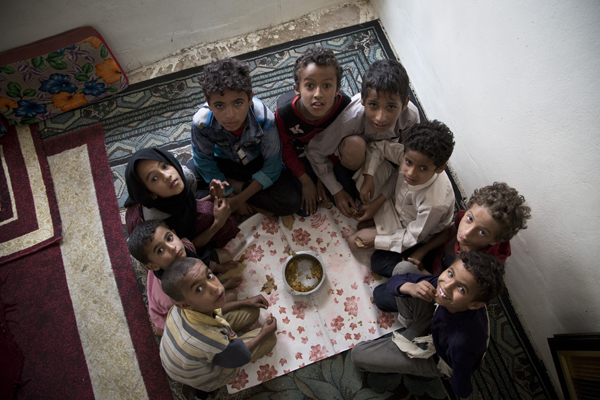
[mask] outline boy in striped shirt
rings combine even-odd
[[[271,315],[261,328],[254,329],[238,337],[236,332],[248,327],[258,320],[259,308],[267,309],[268,305],[267,301],[261,294],[245,300],[226,303],[223,285],[201,260],[190,258],[181,258],[167,268],[162,277],[162,290],[175,301],[175,305],[168,314],[163,337],[160,344],[160,357],[166,372],[172,379],[206,392],[212,391],[232,381],[241,367],[251,361],[255,361],[271,351],[276,343],[277,322]]]

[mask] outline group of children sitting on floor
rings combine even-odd
[[[166,372],[173,379],[203,391],[213,391],[233,380],[239,367],[270,352],[276,343],[277,322],[271,315],[260,328],[245,332],[258,318],[258,309],[270,306],[262,295],[238,301],[235,290],[242,278],[220,281],[218,276],[238,266],[223,246],[239,232],[234,214],[244,215],[259,212],[271,218],[293,214],[309,216],[332,200],[343,215],[358,220],[358,231],[347,239],[353,253],[371,254],[371,271],[390,280],[374,290],[373,301],[381,311],[396,312],[404,329],[352,348],[352,359],[358,370],[450,377],[453,390],[460,398],[471,394],[471,375],[483,359],[489,335],[485,304],[503,291],[504,262],[510,254],[509,240],[525,226],[531,210],[516,190],[501,182],[476,190],[464,210],[454,217],[455,196],[445,169],[454,147],[454,136],[447,126],[438,121],[420,122],[418,110],[409,100],[409,77],[400,63],[392,60],[375,61],[362,78],[362,91],[351,98],[341,91],[342,68],[331,50],[315,47],[307,50],[294,64],[294,90],[280,96],[275,114],[253,94],[248,66],[235,59],[224,59],[205,66],[202,87],[207,101],[192,118],[192,159],[183,167],[170,152],[151,147],[134,153],[125,171],[129,195],[126,217],[129,252],[148,269],[147,294],[154,333],[162,336],[159,353]]]

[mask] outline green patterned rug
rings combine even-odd
[[[58,116],[40,123],[40,132],[44,140],[102,122],[106,137],[106,145],[112,171],[116,195],[121,208],[127,196],[124,173],[128,159],[133,152],[144,147],[158,147],[172,151],[183,165],[191,158],[190,129],[192,116],[205,100],[200,88],[201,66],[133,85],[124,92],[105,100]],[[455,399],[448,381],[395,374],[358,373],[346,352],[310,365],[256,387],[231,395],[223,388],[212,398],[219,399],[287,400],[304,399],[350,400],[385,399]],[[250,65],[255,94],[274,112],[278,96],[291,89],[293,83],[292,70],[296,58],[310,46],[319,45],[333,49],[343,67],[342,90],[351,96],[360,90],[361,77],[371,63],[394,55],[378,20],[238,56]],[[471,399],[558,399],[544,366],[536,356],[507,295],[488,305],[491,322],[491,343],[483,367],[474,374],[473,381],[475,389]],[[145,296],[145,271],[138,266],[137,274],[143,296]],[[174,398],[183,399],[180,384],[170,382]],[[421,119],[425,119],[421,106],[411,91],[411,100],[420,109]],[[464,206],[464,200],[456,188],[457,206]]]

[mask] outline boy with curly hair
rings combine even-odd
[[[299,215],[304,216],[315,214],[317,207],[326,205],[328,196],[322,183],[317,177],[304,153],[308,142],[319,132],[327,128],[340,114],[351,101],[350,97],[340,91],[341,87],[342,69],[332,50],[321,47],[311,47],[302,54],[295,62],[293,73],[294,80],[293,89],[279,97],[275,114],[280,137],[283,145],[283,160],[294,176],[294,181],[302,194],[302,209]],[[337,163],[337,157],[331,155],[330,159]],[[352,180],[349,185],[354,186]]]
[[[414,252],[408,259],[412,262],[424,273],[439,274],[453,262],[456,254],[462,251],[478,251],[495,256],[502,264],[511,254],[510,240],[522,229],[527,229],[527,220],[531,218],[531,208],[526,205],[525,198],[515,189],[503,182],[494,182],[494,184],[475,190],[467,204],[467,210],[460,210],[457,214],[454,225],[437,235],[431,240]]]
[[[249,214],[256,210],[271,217],[291,215],[300,209],[301,198],[292,180],[291,174],[282,165],[281,143],[273,114],[262,101],[254,97],[248,65],[238,60],[226,58],[205,66],[202,87],[207,102],[193,116],[191,137],[193,154],[193,162],[195,169],[206,185],[213,179],[217,179],[228,184],[225,194],[232,211],[241,214]]]
[[[489,319],[485,305],[492,299],[501,294],[504,288],[503,278],[504,266],[493,256],[479,252],[459,252],[453,264],[440,275],[421,275],[412,263],[405,261],[398,264],[393,275],[385,287],[396,301],[389,306],[393,311],[397,311],[399,319],[406,329],[369,342],[362,342],[355,346],[351,353],[352,360],[358,370],[382,373],[400,373],[428,377],[449,377],[454,394],[462,398],[468,397],[472,391],[471,379],[473,371],[480,366],[489,342]]]
[[[372,64],[362,78],[361,93],[354,95],[351,102],[335,121],[326,129],[314,137],[307,146],[306,154],[316,174],[333,196],[336,205],[345,217],[351,217],[358,209],[354,200],[357,195],[356,187],[352,180],[362,174],[359,169],[372,173],[380,166],[376,159],[366,157],[367,143],[375,141],[387,141],[400,142],[406,137],[412,126],[420,121],[418,110],[409,99],[409,79],[406,71],[400,63],[394,60],[381,60]],[[373,197],[373,190],[364,183],[361,187],[361,199],[365,204],[367,196],[362,196],[363,190]],[[334,173],[334,167],[328,156],[332,154],[339,156],[340,160]]]
[[[382,157],[400,166],[398,170],[391,174],[381,190],[381,194],[369,204],[363,205],[354,218],[370,226],[359,230],[348,238],[349,246],[353,252],[364,250],[375,251],[370,259],[373,272],[385,277],[390,277],[395,266],[433,236],[449,227],[453,218],[454,202],[454,193],[449,179],[444,170],[454,148],[454,136],[448,127],[439,121],[427,121],[415,125],[403,144],[382,141]],[[389,163],[381,166],[391,168]]]

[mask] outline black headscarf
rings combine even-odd
[[[127,166],[125,176],[129,197],[124,206],[129,206],[138,203],[148,208],[155,208],[171,215],[165,222],[173,229],[174,229],[179,237],[185,237],[191,240],[194,238],[197,212],[195,199],[181,166],[171,153],[157,148],[145,148],[138,151],[131,156]],[[154,201],[151,197],[150,193],[141,179],[137,176],[136,169],[137,161],[145,159],[160,161],[164,162],[175,167],[181,179],[184,183],[184,189],[180,194],[167,198],[163,198],[157,197]]]

